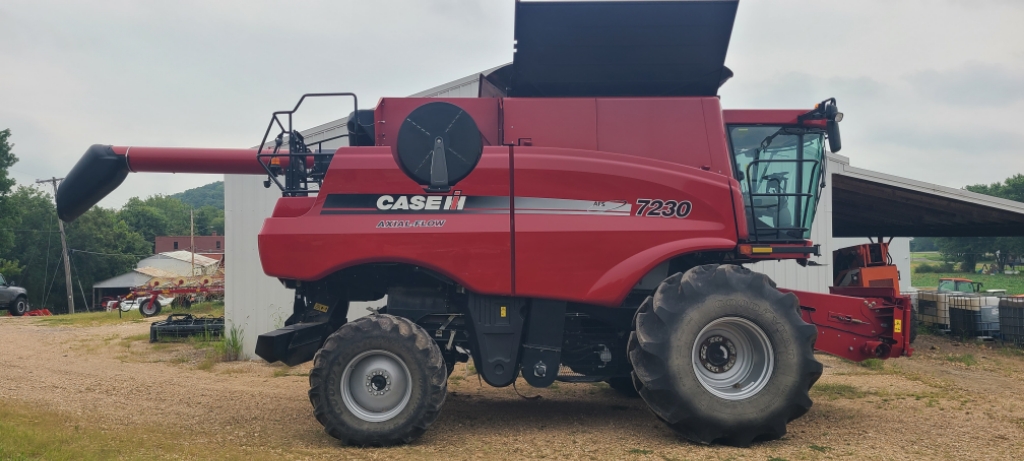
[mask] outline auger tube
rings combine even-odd
[[[148,147],[110,146],[97,144],[90,147],[67,175],[58,188],[56,198],[58,217],[65,222],[73,221],[119,186],[130,172],[188,173],[262,175],[268,173],[257,159],[256,149]],[[279,152],[282,168],[288,164],[287,152]]]

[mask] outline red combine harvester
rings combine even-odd
[[[763,260],[790,260],[805,266],[819,248],[808,240],[823,181],[826,139],[832,152],[840,150],[837,101],[830,99],[809,110],[723,110],[716,92],[732,74],[723,64],[737,6],[735,1],[588,2],[516,2],[515,62],[483,78],[480,98],[445,99],[383,98],[373,110],[359,110],[355,94],[305,94],[293,110],[274,113],[259,150],[91,146],[61,185],[56,198],[61,219],[72,221],[118,186],[130,171],[265,175],[284,192],[258,236],[263,270],[295,291],[294,311],[284,328],[258,336],[257,355],[293,366],[313,359],[309,396],[316,416],[329,434],[351,445],[384,445],[408,442],[421,435],[438,416],[453,365],[472,359],[482,379],[492,386],[509,386],[520,376],[537,388],[561,381],[606,381],[617,390],[638,393],[660,419],[690,441],[743,446],[784,436],[788,422],[806,413],[812,404],[807,392],[822,373],[814,349],[856,361],[909,355],[910,302],[899,295],[898,277],[884,241],[841,251],[836,258],[836,284],[830,295],[781,290],[766,276],[742,267]],[[325,152],[307,145],[290,121],[306,97],[350,97],[356,109],[349,117],[348,146]],[[373,315],[348,322],[350,302],[385,298],[388,305]]]

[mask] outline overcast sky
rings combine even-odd
[[[365,107],[383,96],[404,96],[511,61],[514,0],[260,1],[113,1],[67,2],[4,0],[0,5],[0,129],[11,128],[19,161],[12,174],[23,185],[48,176],[64,176],[90,144],[173,146],[246,147],[257,145],[272,111],[291,107],[303,92],[350,91],[358,93]],[[809,108],[826,97],[836,97],[843,112],[843,152],[856,166],[953,187],[1000,181],[1024,168],[1024,0],[823,1],[819,0],[743,0],[740,5],[726,64],[737,74],[720,91],[725,108]],[[100,205],[119,207],[131,196],[174,193],[221,179],[212,175],[135,174]],[[307,127],[347,115],[348,110],[320,105],[299,121]]]

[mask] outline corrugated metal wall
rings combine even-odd
[[[263,176],[225,175],[225,315],[228,328],[237,327],[243,331],[243,354],[249,358],[254,358],[255,344],[258,335],[281,327],[291,313],[293,292],[284,288],[278,280],[267,276],[263,273],[258,251],[257,236],[265,219],[271,215],[275,204],[281,193],[276,187],[268,189],[263,186]]]

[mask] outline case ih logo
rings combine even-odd
[[[323,205],[322,214],[425,214],[448,213],[473,214],[508,214],[513,211],[512,202],[508,196],[494,196],[462,195],[462,191],[455,190],[449,195],[360,194],[330,194]],[[514,213],[519,214],[613,216],[627,217],[632,216],[633,205],[625,200],[588,200],[532,197],[514,197]],[[392,226],[386,222],[384,227],[403,227],[402,225]],[[409,227],[432,227],[430,226],[405,226]],[[678,205],[672,208],[674,213]]]
[[[383,195],[376,199],[376,209],[382,211],[458,211],[464,209],[467,197],[461,195],[461,191],[454,191],[452,195],[445,196],[433,195],[426,196],[420,195]]]
[[[332,194],[327,197],[321,214],[380,214],[451,213],[455,212],[468,213],[509,212],[509,197],[487,197],[463,195],[459,189],[448,195],[415,195],[393,194]]]

